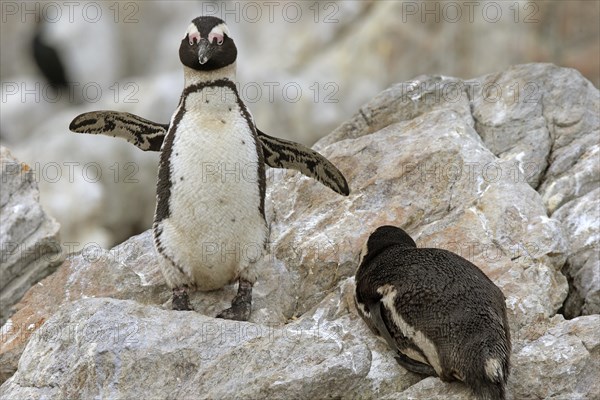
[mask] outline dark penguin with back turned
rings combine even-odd
[[[217,17],[197,17],[188,27],[179,49],[179,56],[184,68],[185,86],[178,106],[169,124],[159,124],[129,113],[101,111],[82,114],[72,121],[70,128],[73,132],[102,134],[122,137],[143,150],[161,151],[157,188],[157,204],[153,227],[155,246],[161,258],[160,267],[167,282],[173,289],[173,309],[190,310],[187,293],[190,288],[205,291],[218,289],[238,280],[238,292],[229,308],[217,316],[246,321],[250,315],[252,286],[256,279],[255,264],[262,254],[268,235],[264,212],[265,190],[265,166],[295,169],[317,180],[342,195],[349,195],[349,189],[344,176],[324,157],[300,144],[268,136],[256,128],[251,115],[237,92],[235,81],[237,50],[226,24]]]
[[[370,236],[364,246],[356,276],[355,300],[359,314],[376,335],[382,337],[395,352],[397,362],[406,369],[419,374],[439,377],[444,381],[458,380],[467,384],[479,399],[505,400],[505,388],[509,373],[511,345],[504,296],[498,287],[477,267],[464,258],[443,249],[427,248],[418,248],[410,236],[401,229],[393,226],[383,226],[376,229]]]

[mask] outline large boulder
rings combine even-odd
[[[522,165],[529,158],[542,160],[546,147],[533,150],[516,120],[536,120],[535,141],[547,134],[539,120],[563,105],[550,102],[541,107],[506,107],[502,117],[515,129],[515,142],[526,155],[518,155],[503,145],[489,143],[494,131],[514,132],[508,126],[483,122],[491,113],[476,85],[490,77],[465,82],[454,78],[422,76],[409,83],[395,85],[377,96],[315,147],[339,167],[349,181],[352,191],[346,199],[298,173],[271,170],[268,176],[267,219],[271,229],[267,255],[261,260],[250,322],[242,323],[211,318],[229,304],[236,291],[234,286],[207,293],[194,293],[191,299],[195,312],[169,311],[170,292],[160,273],[150,230],[108,251],[95,246],[70,256],[57,272],[29,291],[3,330],[1,356],[7,378],[0,391],[5,397],[69,397],[82,392],[86,397],[105,396],[125,398],[135,396],[184,397],[363,398],[430,398],[443,394],[456,398],[471,398],[464,385],[419,377],[398,367],[386,345],[375,338],[357,315],[352,298],[359,251],[369,234],[379,225],[394,224],[405,228],[420,246],[440,247],[454,251],[478,265],[505,293],[513,344],[512,373],[507,391],[515,398],[578,397],[600,395],[600,386],[596,381],[600,347],[593,328],[600,322],[596,314],[567,321],[559,314],[570,290],[562,270],[568,259],[578,260],[567,219],[548,218],[548,206],[536,188],[546,182],[546,175],[524,176]],[[577,72],[546,65],[525,65],[503,72],[503,86],[530,76],[543,94],[538,100],[543,102],[554,76],[581,77]],[[583,107],[594,108],[599,92],[589,84]],[[597,194],[577,198],[587,209]],[[561,88],[568,99],[574,88],[567,85]],[[479,130],[491,125],[491,135]],[[588,135],[587,131],[573,133],[574,137]]]
[[[569,241],[568,259],[562,270],[570,281],[571,290],[564,310],[565,316],[570,318],[583,314],[600,314],[600,145],[598,139],[600,124],[600,97],[596,88],[579,74],[571,70],[542,64],[525,66],[517,66],[501,73],[491,74],[469,82],[475,93],[474,117],[477,131],[488,148],[502,160],[514,162],[518,169],[516,178],[524,179],[540,193],[549,216],[561,222]]]
[[[0,177],[2,189],[0,196],[0,246],[1,250],[0,271],[0,324],[4,324],[13,311],[13,307],[23,296],[30,287],[56,270],[64,258],[59,239],[59,224],[45,212],[40,204],[38,186],[30,166],[17,160],[6,147],[0,146]]]

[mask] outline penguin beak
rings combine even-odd
[[[202,38],[198,44],[198,59],[200,64],[202,65],[209,61],[209,60],[212,56],[214,53],[214,47],[207,39],[203,38]]]

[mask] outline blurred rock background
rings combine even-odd
[[[73,134],[68,131],[69,121],[79,113],[100,109],[127,111],[160,122],[168,121],[178,101],[183,82],[178,55],[179,43],[190,20],[199,15],[214,15],[225,19],[238,46],[238,74],[240,93],[249,106],[260,128],[270,134],[312,144],[351,116],[366,101],[395,82],[408,81],[421,74],[439,74],[467,79],[504,69],[510,65],[531,62],[548,62],[577,69],[597,87],[600,83],[599,31],[600,3],[596,1],[425,2],[403,1],[302,1],[248,2],[234,1],[72,2],[4,2],[2,6],[0,76],[2,87],[0,138],[18,159],[30,165],[40,189],[42,205],[61,225],[61,240],[69,249],[80,249],[91,242],[107,248],[151,226],[155,197],[155,186],[158,155],[144,153],[127,143],[109,138]],[[44,41],[56,48],[64,61],[69,81],[74,83],[71,91],[53,92],[32,61],[31,44],[37,19],[41,17]],[[527,95],[520,86],[517,93]]]

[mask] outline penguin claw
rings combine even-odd
[[[251,311],[251,303],[246,303],[242,304],[241,302],[237,304],[232,304],[232,307],[228,308],[217,314],[216,318],[228,319],[233,320],[242,321],[246,321],[249,319]]]
[[[217,315],[216,318],[228,319],[240,321],[247,321],[249,318],[251,313],[252,291],[252,284],[244,279],[240,279],[239,282],[238,292],[232,302],[232,306],[224,310]]]
[[[190,307],[189,302],[188,290],[184,287],[180,288],[174,288],[173,291],[172,306],[173,310],[180,311],[190,311],[194,310]]]

